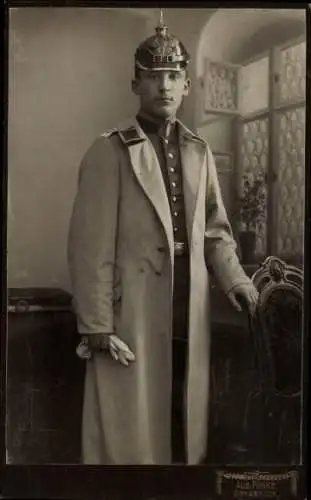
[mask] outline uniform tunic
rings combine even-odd
[[[189,285],[189,255],[183,192],[183,184],[179,144],[178,126],[176,122],[168,122],[165,129],[162,124],[138,114],[137,121],[151,142],[156,152],[163,177],[170,207],[173,225],[174,241],[176,247],[174,267],[173,312],[173,345],[172,358],[173,374],[172,381],[173,387],[172,410],[172,423],[171,427],[172,437],[172,450],[173,462],[186,462],[185,453],[183,407],[183,399],[186,368],[188,325]]]

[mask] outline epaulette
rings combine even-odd
[[[115,128],[113,128],[102,134],[101,135],[102,137],[109,138],[112,134],[117,132],[118,130]]]
[[[186,127],[183,123],[179,121],[179,123],[181,126],[181,131],[183,136],[191,140],[194,140],[199,142],[205,146],[206,146],[206,142],[205,139],[196,134]]]
[[[118,132],[121,139],[124,144],[136,143],[141,141],[144,140],[139,134],[135,126],[131,126],[125,129],[120,129]]]
[[[196,134],[188,130],[184,133],[184,136],[192,141],[198,142],[200,144],[205,147],[206,147],[207,143],[206,142],[203,138]]]
[[[200,136],[191,132],[192,139],[199,141],[199,142],[204,144],[205,146],[206,142],[205,139],[204,139]]]
[[[198,139],[196,140],[198,140],[204,143],[205,145],[207,141],[201,136],[197,134],[194,134],[194,137]]]

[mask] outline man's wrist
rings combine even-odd
[[[87,338],[88,343],[91,348],[96,350],[100,350],[108,348],[110,336],[114,334],[113,332],[108,332],[110,333],[102,333],[88,334],[84,336]]]

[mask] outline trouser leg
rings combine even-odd
[[[173,340],[173,387],[172,410],[172,452],[173,462],[186,463],[186,450],[184,420],[184,400],[185,378],[186,368],[187,346],[187,342],[180,340]]]
[[[184,396],[187,365],[188,343],[188,318],[189,296],[189,260],[187,256],[175,258],[175,265],[173,303],[173,346],[172,365],[173,369],[172,400],[172,459],[173,463],[186,463],[185,423],[184,418],[185,409],[184,406]]]

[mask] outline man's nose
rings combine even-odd
[[[159,87],[162,92],[170,89],[171,87],[171,81],[169,77],[169,75],[165,74],[161,74],[161,72],[160,71],[159,80]]]

